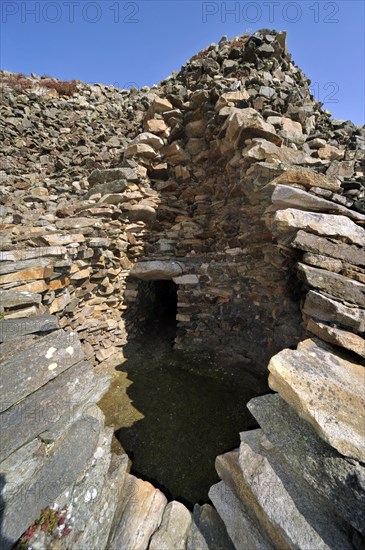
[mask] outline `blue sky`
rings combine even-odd
[[[219,39],[225,34],[229,37],[263,28],[271,28],[288,31],[288,46],[296,64],[300,66],[311,80],[314,94],[336,118],[350,119],[359,124],[364,124],[364,3],[360,0],[301,0],[297,1],[263,0],[221,1],[177,0],[104,0],[100,1],[78,0],[1,0],[1,68],[16,72],[46,74],[66,80],[79,79],[88,82],[99,82],[124,87],[150,85],[159,81],[181,67],[193,54]]]

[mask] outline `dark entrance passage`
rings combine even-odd
[[[177,285],[171,280],[155,280],[151,281],[140,281],[138,287],[137,308],[141,315],[141,328],[142,333],[158,331],[160,336],[164,336],[169,339],[174,339],[176,335],[177,296]]]
[[[100,403],[108,425],[113,425],[115,433],[113,452],[127,452],[133,463],[131,472],[138,477],[150,481],[171,499],[178,499],[192,508],[195,502],[207,502],[209,488],[219,480],[214,464],[216,456],[238,447],[240,443],[239,432],[256,425],[245,404],[259,393],[257,387],[250,384],[240,368],[227,369],[208,355],[201,356],[177,350],[172,345],[176,335],[176,315],[179,290],[172,280],[137,280],[133,278],[129,283],[128,291],[133,299],[128,310],[133,335],[123,349],[124,361],[115,371],[111,387]]]

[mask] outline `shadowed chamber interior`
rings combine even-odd
[[[158,486],[170,499],[178,499],[191,508],[195,502],[204,502],[210,486],[218,480],[214,465],[216,455],[239,445],[239,431],[249,426],[251,416],[246,407],[247,401],[258,393],[256,388],[250,386],[242,375],[215,363],[208,355],[196,354],[174,349],[178,294],[178,286],[171,280],[142,280],[130,282],[136,285],[136,296],[130,311],[133,329],[124,353],[125,361],[119,368],[121,377],[114,381],[109,400],[121,403],[114,423],[116,427],[114,447],[120,453],[120,444],[133,461],[132,473]],[[107,399],[103,399],[103,406],[108,407]]]

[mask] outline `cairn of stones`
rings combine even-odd
[[[1,73],[1,156],[0,349],[1,361],[0,468],[2,495],[0,502],[1,548],[10,549],[46,509],[64,509],[66,527],[58,526],[58,536],[39,529],[29,546],[37,549],[214,550],[256,550],[268,549],[339,550],[364,548],[365,520],[365,344],[365,251],[364,130],[349,121],[334,119],[311,94],[310,82],[286,51],[286,33],[265,30],[210,45],[159,85],[128,90],[78,83],[74,93],[63,94],[57,86],[42,86],[42,78]],[[249,401],[248,407],[257,422],[257,429],[242,433],[240,447],[215,459],[220,481],[208,491],[211,504],[195,505],[193,512],[177,501],[169,502],[161,491],[130,473],[129,458],[111,453],[112,427],[108,427],[97,403],[109,388],[108,365],[117,364],[128,338],[137,332],[143,312],[137,298],[140,281],[173,280],[179,289],[175,349],[196,354],[209,352],[216,361],[242,370],[242,377],[269,384],[272,392]]]

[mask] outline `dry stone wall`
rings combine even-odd
[[[37,77],[14,80],[4,73],[1,100],[4,139],[0,204],[2,237],[0,272],[2,384],[6,390],[1,411],[4,452],[0,465],[5,481],[4,505],[5,547],[10,546],[45,507],[55,503],[74,511],[72,534],[61,539],[61,547],[97,548],[126,546],[167,548],[179,540],[181,548],[329,548],[361,548],[364,522],[364,378],[365,280],[364,131],[348,121],[334,120],[310,94],[308,80],[286,51],[285,34],[264,30],[229,41],[225,38],[193,57],[181,70],[155,87],[128,91],[80,84],[72,97],[58,96],[54,90],[44,91]],[[240,449],[217,458],[217,469],[222,481],[209,492],[218,514],[210,507],[196,507],[193,514],[177,503],[168,504],[159,490],[127,473],[128,458],[110,455],[110,432],[99,413],[85,414],[106,390],[107,381],[102,374],[107,362],[118,361],[120,351],[137,329],[144,312],[139,309],[138,281],[169,279],[178,285],[176,349],[197,353],[210,351],[220,360],[265,379],[269,363],[269,386],[277,393],[252,400],[248,406],[262,428],[243,434]],[[54,482],[50,472],[67,471],[71,472],[67,491],[58,479],[53,493],[29,502],[18,522],[20,498]],[[29,412],[14,438],[13,426],[20,409],[30,411],[53,400],[60,403],[57,419],[36,420]],[[71,418],[66,415],[66,395],[80,404]],[[54,542],[42,534],[39,547],[51,548]],[[9,488],[16,478],[23,481],[13,492]],[[73,456],[84,439],[83,454]]]

